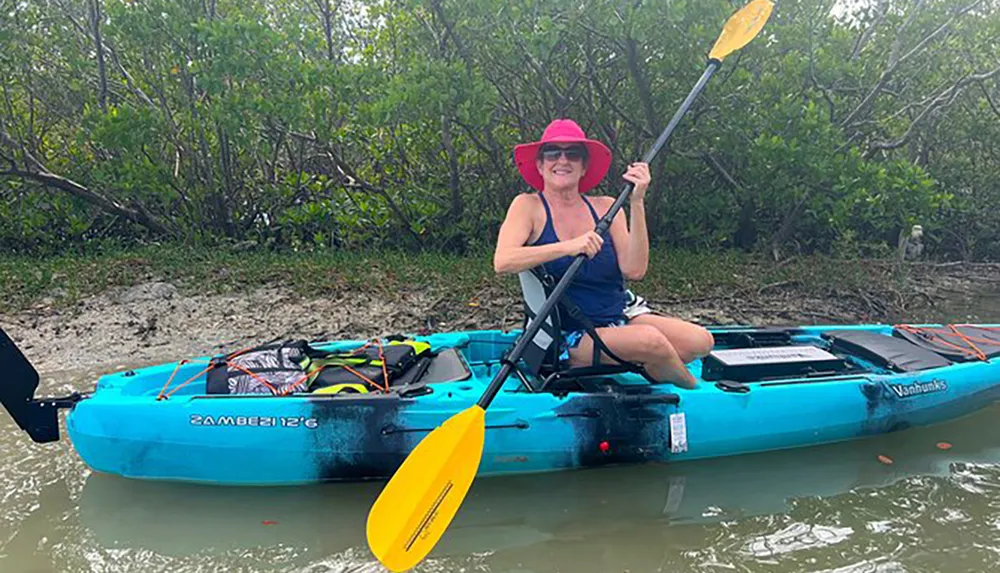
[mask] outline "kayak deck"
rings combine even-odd
[[[836,369],[812,356],[803,361],[809,367],[806,375],[796,377],[791,369],[773,368],[778,365],[773,353],[784,349],[824,351],[833,345],[823,335],[834,331],[847,338],[858,335],[881,338],[910,347],[908,360],[920,370],[929,352],[893,338],[891,326],[833,327],[802,327],[791,329],[730,328],[715,330],[716,342],[713,356],[746,349],[747,339],[751,337],[759,352],[765,354],[764,371],[750,363],[741,375],[739,367],[722,372],[731,376],[703,373],[704,360],[696,360],[687,365],[689,370],[700,382],[712,384],[721,381],[720,389],[742,391],[729,382],[765,383],[770,379],[782,378],[789,382],[829,379],[847,375],[868,374],[892,374],[892,369],[873,361],[862,352],[842,352],[840,356],[845,363]],[[441,333],[414,338],[429,343],[434,352],[453,350],[450,356],[458,356],[466,375],[453,380],[442,379],[429,372],[430,384],[439,385],[450,382],[461,382],[453,387],[442,387],[451,392],[480,392],[496,373],[506,352],[517,341],[520,331],[483,330],[452,333]],[[212,357],[203,357],[101,376],[97,388],[108,395],[157,397],[162,400],[173,397],[206,395],[205,369]],[[527,386],[524,380],[512,375],[504,386],[504,392],[531,391],[544,388],[542,376],[530,376]],[[348,340],[312,344],[318,349],[332,351],[348,351],[364,344],[366,340]],[[648,384],[641,376],[610,368],[618,384]],[[947,366],[948,362],[935,354],[928,366]],[[667,385],[668,391],[677,391],[675,387]]]

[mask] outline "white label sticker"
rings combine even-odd
[[[670,434],[670,447],[671,453],[679,453],[686,452],[688,448],[686,430],[685,413],[674,413],[669,416]]]

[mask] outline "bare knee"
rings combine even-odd
[[[698,325],[688,323],[681,329],[677,329],[674,334],[673,342],[679,357],[684,363],[688,363],[705,356],[710,353],[714,345],[714,338],[708,330]]]
[[[640,346],[644,361],[653,362],[661,362],[670,357],[677,355],[677,351],[664,333],[655,327],[643,325],[643,328],[636,334],[642,342]]]
[[[697,335],[695,336],[696,342],[692,350],[695,358],[700,358],[709,354],[715,346],[714,336],[708,330],[701,326],[695,325]]]

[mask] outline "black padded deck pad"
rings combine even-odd
[[[469,379],[472,375],[471,371],[463,356],[457,349],[450,348],[441,351],[438,355],[434,357],[426,373],[420,381],[426,383],[436,383],[460,381]]]
[[[856,355],[880,366],[899,372],[912,372],[950,365],[951,362],[938,354],[901,339],[867,331],[836,330],[824,332],[822,336],[832,342],[834,350],[839,350]]]

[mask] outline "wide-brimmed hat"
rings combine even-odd
[[[514,153],[515,162],[521,175],[530,186],[540,191],[544,189],[544,181],[536,165],[540,147],[548,143],[583,143],[588,151],[587,169],[579,183],[579,191],[583,193],[595,187],[605,176],[611,164],[612,155],[610,150],[601,142],[587,138],[584,132],[575,121],[567,119],[558,119],[551,122],[544,131],[541,140],[515,146]]]

